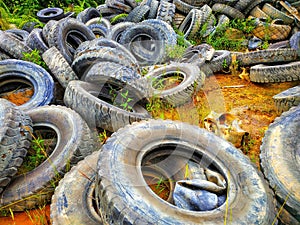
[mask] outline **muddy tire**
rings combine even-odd
[[[49,49],[43,38],[42,29],[40,28],[34,28],[29,35],[26,41],[27,47],[28,45],[31,49],[35,49],[39,50],[39,53],[42,54],[48,49]]]
[[[261,167],[266,178],[274,191],[280,207],[283,205],[283,208],[294,218],[299,222],[300,220],[300,196],[298,191],[300,187],[300,183],[299,178],[300,174],[299,167],[299,139],[295,136],[299,132],[300,120],[300,106],[291,108],[288,112],[284,113],[271,124],[265,134],[261,147],[260,160],[261,158]],[[280,217],[283,215],[279,214],[280,219],[284,221],[288,219]]]
[[[44,205],[49,202],[54,191],[55,185],[68,169],[100,147],[99,143],[96,143],[96,139],[95,133],[91,131],[83,119],[76,113],[72,110],[61,106],[44,106],[28,111],[28,114],[32,120],[34,126],[46,127],[54,130],[57,135],[57,142],[55,147],[44,162],[29,172],[14,177],[10,184],[4,191],[1,196],[0,204],[5,210],[10,208],[14,211],[22,211]]]
[[[63,18],[64,18],[64,13],[63,9],[59,8],[45,8],[37,12],[37,17],[41,22],[46,23],[51,20],[59,20]]]
[[[289,62],[296,61],[298,57],[297,52],[296,50],[290,48],[287,48],[283,49],[269,49],[256,51],[237,54],[236,60],[237,60],[240,66],[245,66],[262,63],[273,63],[271,64],[278,63]]]
[[[106,0],[105,2],[108,7],[119,10],[123,11],[128,13],[132,11],[132,10],[131,6],[127,5],[123,0]]]
[[[249,3],[248,5],[243,12],[244,12],[244,15],[247,16],[250,12],[252,9],[253,9],[257,6],[262,5],[264,3],[269,3],[274,1],[271,0],[253,0],[255,1],[250,1],[250,5]]]
[[[120,82],[114,82],[113,80],[107,79],[106,81],[98,82],[96,84],[80,81],[71,81],[66,89],[64,97],[64,103],[69,107],[76,111],[86,120],[90,127],[98,127],[113,132],[133,122],[150,118],[150,116],[145,108],[146,102],[143,93],[127,84],[125,92],[128,90],[128,97],[133,98],[130,102],[132,109],[133,110],[129,111],[120,106],[119,102],[114,100],[122,98],[121,94],[124,89],[118,90],[121,91],[114,96],[111,92],[110,86],[115,86],[119,88],[124,88],[124,84],[120,84]]]
[[[291,107],[296,106],[298,106],[300,103],[300,86],[297,86],[290,88],[274,96],[273,97],[274,102],[278,113],[280,114],[285,111],[288,111]]]
[[[67,225],[80,224],[89,225],[102,224],[102,220],[100,215],[99,215],[95,197],[95,192],[97,176],[97,164],[100,151],[96,151],[81,161],[66,174],[65,173],[64,179],[61,180],[52,198],[50,209],[51,224],[56,225]]]
[[[245,17],[243,13],[235,8],[232,7],[228,5],[217,3],[215,3],[212,7],[212,11],[216,13],[224,14],[230,17],[230,18],[237,19],[244,19]]]
[[[57,48],[53,46],[45,52],[43,53],[42,57],[44,61],[50,70],[53,75],[58,81],[61,85],[62,87],[66,88],[68,84],[71,80],[78,80],[77,76],[68,63],[61,53],[57,50]]]
[[[263,13],[264,12],[268,15],[273,19],[281,19],[284,23],[285,24],[292,24],[294,21],[294,17],[292,16],[290,16],[283,12],[275,8],[275,7],[268,3],[265,3],[262,9]]]
[[[157,11],[157,16],[156,18],[163,21],[167,22],[168,24],[172,24],[173,18],[174,18],[175,10],[176,7],[175,4],[164,0],[162,2],[161,0]]]
[[[27,150],[30,145],[31,140],[32,124],[30,117],[25,113],[10,102],[4,99],[0,99],[0,122],[1,126],[0,139],[0,151],[1,155],[0,166],[0,194],[9,183],[17,172],[22,163],[25,156],[26,156]]]
[[[299,61],[286,64],[270,66],[259,64],[251,67],[250,70],[250,80],[254,82],[262,83],[283,82],[292,81],[296,81],[300,79],[300,62]]]
[[[23,42],[5,32],[0,30],[0,51],[1,51],[13,58],[18,59],[22,59],[24,55],[22,54],[25,53],[29,53],[33,50],[24,43],[26,42]]]
[[[39,66],[33,63],[25,61],[12,59],[0,61],[0,78],[1,92],[7,92],[15,90],[23,85],[29,86],[34,89],[34,93],[30,100],[23,104],[17,107],[22,110],[26,111],[36,107],[46,105],[50,103],[53,97],[54,87],[54,82],[50,74],[46,70]]]
[[[183,104],[192,100],[193,92],[197,89],[201,88],[204,84],[205,78],[205,74],[200,70],[198,66],[192,64],[186,63],[173,63],[154,70],[148,73],[146,77],[150,83],[153,91],[153,95],[160,98],[174,106],[178,106]],[[168,79],[175,79],[180,83],[173,87],[167,87],[163,86],[168,84]]]
[[[147,185],[142,174],[142,170],[148,158],[157,153],[165,154],[154,165],[166,164],[169,157],[174,156],[182,160],[194,160],[203,167],[215,167],[225,177],[229,187],[228,206],[230,207],[231,223],[236,224],[270,224],[276,218],[273,197],[263,178],[246,156],[232,145],[211,133],[198,127],[179,122],[164,120],[151,120],[133,124],[124,128],[113,134],[103,146],[99,156],[98,167],[100,209],[109,224],[113,223],[120,224],[124,223],[131,224],[204,224],[208,221],[213,224],[224,224],[224,215],[226,221],[226,203],[216,209],[208,212],[199,212],[183,210],[159,198]]]

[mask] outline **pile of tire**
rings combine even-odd
[[[209,1],[176,0],[172,2],[152,0],[144,0],[140,4],[130,0],[109,0],[95,8],[87,8],[74,18],[74,13],[65,14],[57,8],[46,9],[38,13],[38,18],[46,25],[42,28],[34,28],[27,30],[0,31],[0,92],[14,91],[19,85],[34,89],[34,95],[26,104],[16,106],[6,101],[0,101],[1,127],[1,149],[0,208],[23,211],[51,202],[51,219],[53,224],[149,224],[190,224],[203,223],[222,224],[228,220],[235,224],[271,224],[277,222],[277,212],[281,221],[285,223],[299,221],[298,209],[299,199],[285,200],[287,192],[276,191],[275,176],[267,163],[269,157],[266,152],[261,154],[265,175],[277,198],[276,204],[272,192],[263,176],[244,154],[226,141],[203,129],[180,122],[157,120],[152,120],[147,108],[150,97],[158,97],[175,107],[192,100],[193,93],[204,85],[205,78],[221,70],[224,62],[230,64],[234,53],[241,66],[250,66],[250,81],[259,83],[295,81],[300,79],[298,55],[299,32],[295,32],[288,41],[270,49],[246,53],[239,53],[222,50],[216,50],[205,44],[194,46],[185,40],[186,50],[181,59],[171,60],[164,49],[177,45],[178,37],[172,26],[177,27],[187,39],[200,32],[203,37],[212,33],[230,19],[257,16],[257,35],[264,31],[267,21],[256,15],[265,13],[271,17],[276,11],[275,22],[269,26],[286,37],[274,37],[274,41],[286,39],[295,25],[285,13],[279,13],[267,0]],[[226,200],[214,210],[197,212],[183,209],[156,196],[146,184],[142,171],[150,165],[165,174],[175,173],[171,168],[174,164],[182,171],[187,160],[218,172],[227,180]],[[56,133],[57,142],[47,159],[32,171],[15,176],[24,159],[31,140],[41,128]],[[274,97],[280,113],[299,103],[299,87]],[[24,52],[31,53],[34,49],[38,50],[48,69],[22,60]],[[100,128],[114,133],[101,148],[95,133]],[[171,77],[177,79],[177,85],[164,89],[159,85]],[[283,118],[295,117],[298,111],[294,109],[288,114],[283,114]],[[142,69],[154,68],[146,76],[142,76]],[[57,99],[58,91],[62,91],[63,99]],[[297,148],[297,143],[290,146],[291,150]],[[179,180],[170,176],[171,183]],[[284,22],[277,21],[277,13]],[[207,27],[206,32],[201,32],[202,27]],[[298,127],[291,126],[296,132]],[[292,95],[292,100],[286,100]],[[262,148],[268,148],[266,143]]]

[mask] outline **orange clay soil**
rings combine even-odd
[[[6,93],[2,93],[0,97],[8,100],[19,106],[25,103],[30,100],[31,97],[33,96],[34,92],[32,88],[27,88],[19,90],[18,90],[11,92]]]
[[[272,96],[273,96],[289,88],[300,84],[300,82],[291,82],[267,84],[256,84],[240,78],[238,75],[218,74],[218,75],[207,78],[204,87],[193,96],[193,101],[178,108],[161,108],[159,104],[153,113],[153,117],[165,119],[180,120],[203,127],[203,120],[209,113],[212,110],[216,112],[232,112],[242,123],[241,127],[249,133],[250,137],[247,145],[242,148],[243,152],[250,157],[251,161],[255,163],[259,168],[259,159],[260,147],[263,136],[269,125],[278,116],[273,101]],[[0,217],[0,224],[28,225],[31,224],[50,224],[49,219],[49,205],[41,209],[43,210],[30,211],[30,214],[26,213],[14,213],[14,218],[9,217]]]

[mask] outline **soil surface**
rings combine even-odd
[[[265,132],[268,128],[269,124],[273,122],[278,115],[275,108],[272,97],[277,94],[289,88],[300,84],[300,81],[294,82],[259,84],[253,83],[245,79],[241,79],[238,75],[226,74],[225,73],[213,76],[206,79],[204,87],[195,94],[191,102],[177,108],[163,108],[159,104],[157,110],[153,110],[153,116],[164,119],[180,120],[203,127],[204,118],[212,111],[220,113],[229,112],[236,116],[241,122],[241,128],[249,133],[247,143],[240,148],[244,153],[250,157],[251,161],[259,167],[259,155],[261,142]],[[14,213],[5,217],[0,217],[0,224],[28,225],[33,224],[37,225],[42,224],[50,224],[49,205],[38,209],[23,213]],[[26,96],[21,94],[6,97],[14,102],[26,102],[32,94],[28,92]]]

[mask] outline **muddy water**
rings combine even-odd
[[[248,144],[241,149],[255,164],[259,166],[259,149],[264,133],[272,121],[278,116],[271,96],[273,96],[289,88],[300,84],[300,82],[291,82],[268,84],[256,84],[241,78],[237,75],[220,74],[207,79],[203,88],[193,97],[193,101],[181,107],[174,109],[164,109],[157,110],[155,117],[166,119],[180,120],[194,124],[203,127],[203,118],[212,110],[218,112],[232,112],[237,118],[241,120],[241,126],[244,130],[248,131],[250,135]],[[33,224],[38,225],[46,225],[50,224],[50,215],[49,205],[40,209],[22,213],[14,213],[13,217],[9,215],[5,217],[0,217],[0,225],[29,225]],[[18,94],[17,102],[28,101],[28,95],[25,95],[24,99]]]

